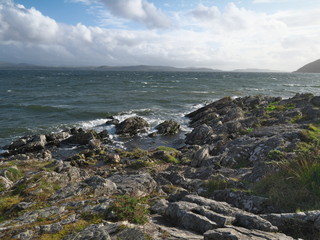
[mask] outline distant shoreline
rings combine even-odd
[[[196,67],[182,67],[160,66],[141,65],[129,66],[85,66],[81,67],[47,66],[35,65],[20,63],[22,64],[6,63],[0,63],[0,70],[60,70],[58,71],[64,70],[101,71],[118,71],[135,72],[139,71],[144,72],[214,72],[212,73],[219,72],[231,72],[264,73],[262,72],[271,73],[273,72],[278,73],[289,73],[285,71],[263,69],[252,68],[244,69],[238,69],[227,71],[217,69]]]

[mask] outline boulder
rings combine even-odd
[[[94,130],[86,131],[81,130],[77,133],[76,133],[70,137],[61,142],[64,144],[79,145],[84,145],[89,144],[90,141],[97,138],[98,135]]]
[[[173,120],[167,120],[169,121],[165,121],[155,127],[156,130],[158,130],[158,133],[164,135],[173,135],[179,132],[180,130],[180,124]]]
[[[206,217],[199,214],[196,214],[192,212],[192,210],[197,208],[198,206],[199,205],[193,203],[180,201],[180,202],[169,203],[169,205],[166,211],[166,215],[169,217],[180,226],[186,229],[194,231],[199,233],[203,233],[211,229],[216,228],[219,226],[214,222],[210,220]]]
[[[150,194],[155,191],[157,187],[157,183],[155,181],[151,176],[149,173],[140,173],[142,174],[124,175],[114,175],[109,178],[108,179],[116,184],[119,194],[124,194],[131,195],[137,197],[141,197],[146,196]]]
[[[6,177],[2,176],[0,176],[0,192],[4,190],[8,190],[9,189],[13,186],[13,182]]]
[[[108,126],[113,125],[117,126],[119,124],[119,120],[117,119],[112,119],[105,122],[107,123],[104,123]]]
[[[140,117],[131,117],[118,124],[116,127],[116,134],[123,135],[128,135],[132,136],[137,134],[140,133],[145,133],[150,125],[149,124],[147,121]]]
[[[206,207],[212,211],[216,213],[221,214],[226,216],[235,217],[235,222],[233,223],[239,226],[244,227],[250,229],[256,229],[264,231],[272,232],[273,231],[277,231],[277,227],[273,226],[270,222],[258,216],[248,212],[242,210],[237,208],[235,208],[224,202],[219,202],[211,199],[207,199],[199,196],[191,195],[187,195],[181,200],[194,203],[200,206]]]
[[[320,96],[316,96],[312,98],[311,101],[312,104],[317,107],[320,107]]]
[[[214,132],[212,128],[205,124],[195,128],[191,133],[187,134],[185,141],[187,144],[194,145],[202,145],[207,143],[210,142],[212,136],[214,136]]]
[[[213,196],[215,200],[229,203],[231,205],[246,211],[257,214],[262,213],[266,211],[270,211],[275,210],[269,206],[268,208],[268,199],[263,197],[255,196],[251,194],[242,191],[238,191],[227,189],[223,190],[217,190],[212,193],[212,197]]]
[[[109,196],[116,192],[117,187],[116,184],[108,179],[105,179],[99,176],[94,176],[85,180],[84,182],[93,188],[94,192],[94,196],[100,197],[101,196]]]
[[[210,157],[210,155],[209,146],[204,146],[199,150],[194,153],[192,157],[191,166],[194,167],[199,167],[205,165],[205,161],[207,161]]]
[[[243,110],[239,107],[233,107],[235,108],[231,108],[224,116],[222,120],[222,122],[226,122],[230,121],[239,120],[243,118],[244,116]]]

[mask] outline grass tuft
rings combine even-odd
[[[149,221],[148,220],[147,214],[149,213],[147,206],[147,204],[148,198],[144,197],[145,198],[140,198],[132,197],[127,195],[123,195],[121,196],[117,196],[114,201],[111,205],[108,212],[113,212],[116,216],[117,220],[121,221],[126,220],[132,223],[139,224],[144,224]]]

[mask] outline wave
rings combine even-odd
[[[45,105],[33,104],[29,105],[23,104],[2,104],[1,103],[0,108],[6,108],[13,109],[13,108],[25,110],[29,110],[41,112],[53,112],[51,111],[58,112],[63,112],[69,110],[71,107],[67,105],[59,105],[55,106]]]

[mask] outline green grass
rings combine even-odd
[[[284,159],[285,157],[285,153],[279,150],[275,149],[270,151],[269,152],[267,156],[268,159],[272,161],[280,161]]]
[[[5,185],[2,183],[0,183],[0,192],[4,191],[5,189],[6,191]]]
[[[19,179],[23,176],[23,174],[19,169],[12,167],[11,167],[7,169],[7,174],[6,174],[9,180],[11,180],[13,182],[17,181]]]
[[[75,223],[67,224],[66,224],[62,230],[57,233],[53,234],[45,234],[41,235],[39,239],[42,240],[61,240],[66,236],[75,233],[79,232],[89,225],[91,223],[84,220],[80,220]]]
[[[320,146],[319,142],[320,136],[320,130],[318,126],[310,125],[309,128],[302,133],[306,142],[298,143],[296,151],[296,157],[293,159],[285,159],[285,156],[282,156],[281,152],[273,151],[269,154],[273,157],[279,156],[277,160],[282,159],[278,163],[279,171],[268,175],[253,186],[253,191],[255,194],[262,195],[269,198],[270,203],[286,211],[294,211],[298,209],[304,210],[314,210],[320,208]]]
[[[108,212],[112,212],[117,216],[117,220],[121,221],[126,220],[132,223],[139,224],[144,224],[149,221],[147,216],[149,212],[149,211],[147,207],[148,198],[144,197],[145,198],[140,198],[132,197],[127,195],[123,195],[121,196],[117,196],[114,200],[109,209]]]
[[[213,191],[219,190],[223,190],[228,188],[228,182],[224,179],[222,179],[219,175],[215,175],[210,179],[205,181],[206,192],[205,195],[209,196],[215,192]]]
[[[180,162],[178,158],[180,151],[179,151],[176,149],[168,147],[163,146],[159,146],[155,151],[155,152],[160,151],[164,152],[163,153],[163,154],[159,156],[159,159],[165,162],[170,163],[179,164]]]
[[[147,160],[139,159],[137,160],[136,160],[129,164],[129,167],[135,169],[139,169],[148,167],[152,167],[156,165],[156,163],[155,162],[151,162]]]
[[[179,151],[177,149],[169,147],[164,146],[160,146],[155,150],[162,151],[170,152],[179,153]]]
[[[23,199],[19,196],[7,196],[0,199],[0,215],[2,215],[8,210],[15,205],[21,202],[22,200]]]

